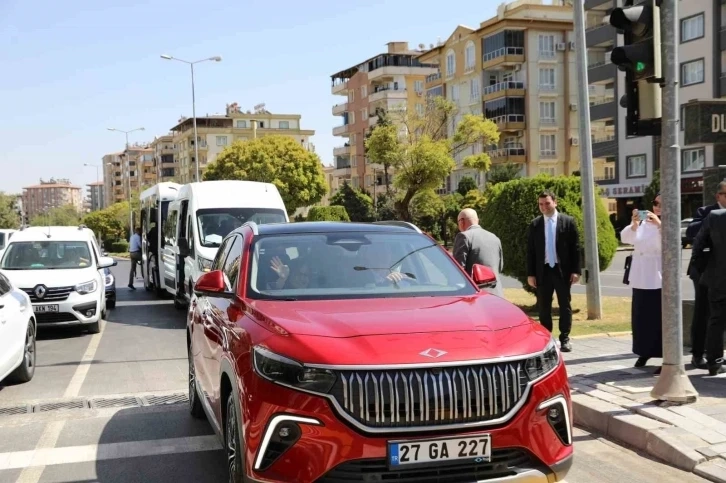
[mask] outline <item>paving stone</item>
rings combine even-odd
[[[608,424],[611,417],[615,415],[629,414],[629,411],[620,406],[583,394],[572,394],[573,418],[574,422],[581,425],[604,434],[608,434]]]
[[[650,454],[672,465],[687,471],[692,472],[696,466],[706,461],[706,457],[697,451],[696,448],[702,448],[708,446],[707,442],[682,428],[671,428],[654,429],[648,433],[646,451]]]
[[[722,458],[718,458],[713,460],[697,465],[693,471],[696,475],[701,476],[713,482],[722,483],[726,483],[726,461]]]
[[[726,442],[726,436],[712,430],[705,426],[680,415],[668,409],[650,405],[645,405],[634,410],[638,413],[649,416],[662,422],[669,423],[683,429],[707,442],[705,446],[722,443]]]
[[[720,421],[705,414],[694,408],[687,406],[680,406],[669,408],[670,411],[674,412],[707,428],[721,434],[726,435],[726,423]],[[725,450],[721,452],[726,452],[726,447]]]
[[[671,425],[657,421],[647,417],[635,414],[625,414],[613,416],[608,423],[608,436],[638,449],[643,450],[647,449],[647,442],[648,434],[653,430],[672,427]]]
[[[637,379],[633,379],[626,381],[609,383],[609,385],[616,387],[622,391],[634,394],[641,393],[648,393],[652,390],[655,383],[655,378],[651,377],[647,378]]]

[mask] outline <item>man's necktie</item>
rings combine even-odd
[[[553,218],[548,218],[548,227],[550,236],[547,244],[548,252],[548,260],[549,266],[553,268],[555,266],[557,258],[555,244],[555,223]]]

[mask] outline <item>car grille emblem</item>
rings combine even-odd
[[[38,299],[42,299],[45,297],[46,293],[46,287],[42,285],[39,285],[35,287],[33,291],[34,293]]]
[[[447,353],[448,352],[433,348],[431,348],[419,353],[419,354],[425,357],[433,358],[437,358],[447,354]]]

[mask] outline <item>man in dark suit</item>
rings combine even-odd
[[[724,330],[726,326],[726,209],[712,210],[704,221],[694,242],[693,251],[693,261],[697,268],[702,274],[701,283],[707,286],[710,315],[707,330],[707,365],[710,375],[726,373],[726,367],[723,367],[724,343]],[[710,252],[706,253],[704,248],[710,248]]]
[[[694,262],[694,251],[692,255],[687,271],[694,284],[695,294],[694,309],[691,327],[692,365],[701,369],[707,369],[707,362],[704,356],[706,347],[706,335],[709,316],[708,287],[700,283],[701,275]],[[694,241],[700,231],[703,221],[712,210],[726,209],[726,180],[718,184],[715,204],[701,207],[697,209],[692,221],[686,229],[686,237]]]
[[[497,278],[496,286],[486,290],[498,296],[503,297],[503,288],[501,283],[500,274],[503,269],[503,258],[501,241],[498,237],[480,226],[476,211],[470,208],[466,208],[459,213],[457,221],[460,232],[455,236],[453,251],[453,257],[471,276],[474,264],[480,264],[491,268]]]
[[[553,331],[552,311],[553,293],[557,294],[560,317],[559,324],[561,348],[562,352],[570,352],[572,348],[569,337],[572,324],[571,293],[571,285],[579,280],[581,271],[580,262],[580,247],[579,234],[574,219],[570,216],[558,212],[556,197],[553,192],[546,190],[539,195],[538,203],[542,215],[533,220],[528,230],[527,263],[528,284],[536,290],[540,323],[551,332]]]

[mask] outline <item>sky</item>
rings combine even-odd
[[[342,122],[330,110],[344,98],[332,95],[330,75],[384,52],[389,41],[408,41],[410,48],[447,39],[459,23],[474,27],[495,15],[499,1],[449,0],[445,2],[426,0],[361,0],[259,1],[210,2],[181,0],[67,0],[0,0],[0,192],[21,193],[22,187],[38,183],[39,178],[67,178],[81,187],[96,180],[96,169],[83,164],[101,165],[102,155],[124,149],[124,134],[106,130],[111,127],[127,131],[143,126],[146,131],[130,133],[130,142],[144,142],[167,133],[181,115],[192,117],[190,68],[181,62],[161,60],[160,54],[169,54],[189,61],[220,55],[222,63],[206,62],[195,66],[197,115],[224,113],[226,103],[238,102],[245,111],[262,102],[271,113],[302,114],[302,128],[317,131],[312,140],[323,163],[331,165],[333,147],[344,144],[331,130]]]

